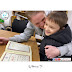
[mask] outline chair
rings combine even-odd
[[[11,26],[6,26],[5,29],[9,31],[20,33],[24,32],[24,28],[25,29],[28,22],[28,20],[27,19],[21,20],[19,20],[15,18],[15,20],[14,18]]]
[[[14,20],[12,24],[12,31],[15,32],[21,33],[24,32],[24,28],[25,29],[28,22],[28,20],[27,19],[23,20],[19,20],[15,19]]]

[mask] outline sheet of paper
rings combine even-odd
[[[18,43],[14,42],[10,42],[10,45],[9,43],[8,49],[20,51],[29,52],[30,47],[29,46]]]
[[[30,57],[26,55],[14,54],[10,53],[6,53],[2,61],[30,61],[29,57],[30,59]]]

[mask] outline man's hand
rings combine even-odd
[[[0,37],[0,44],[7,44],[7,43],[9,40],[9,38]]]
[[[45,45],[45,53],[47,57],[47,58],[51,59],[55,57],[60,55],[60,51],[54,46],[47,45],[46,47]]]

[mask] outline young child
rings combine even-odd
[[[45,36],[41,43],[40,48],[40,60],[43,61],[48,60],[45,54],[45,49],[43,48],[47,45],[48,45],[57,46],[55,47],[63,46],[63,45],[68,43],[71,42],[71,31],[69,26],[67,25],[69,24],[66,24],[68,19],[67,16],[68,15],[64,12],[62,12],[58,11],[60,12],[56,11],[58,12],[54,11],[49,14],[48,15],[46,19],[46,22],[44,26],[45,32]]]

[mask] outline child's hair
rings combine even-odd
[[[54,11],[50,13],[49,13],[47,17],[48,20],[54,22],[60,26],[60,28],[63,28],[66,24],[68,19],[67,15],[65,11]]]
[[[46,13],[43,11],[28,11],[27,10],[26,15],[29,20],[31,20],[31,17],[41,12]]]

